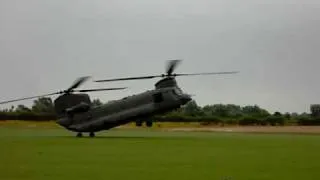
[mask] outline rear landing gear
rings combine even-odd
[[[83,134],[80,132],[78,132],[76,136],[77,137],[83,137]],[[91,137],[95,137],[95,133],[94,132],[90,132],[89,135]]]
[[[143,126],[142,125],[142,121],[141,120],[137,120],[136,122],[136,126],[139,127]]]
[[[75,137],[82,137],[83,136],[81,132],[77,133],[77,136]]]
[[[152,127],[153,123],[153,122],[149,120],[147,121],[146,122],[146,126],[148,127]]]
[[[90,132],[89,136],[91,137],[95,137],[95,133],[94,132]]]

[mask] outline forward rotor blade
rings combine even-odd
[[[94,81],[96,82],[106,82],[117,81],[132,80],[146,79],[150,79],[158,77],[164,77],[161,75],[157,75],[153,76],[143,76],[137,77],[121,78],[111,79],[99,80]]]
[[[73,90],[76,92],[88,92],[103,91],[107,91],[116,90],[120,90],[127,89],[127,87],[124,87],[120,88],[109,88],[95,89],[91,89],[77,90]]]
[[[14,102],[25,100],[37,98],[48,96],[59,94],[61,93],[59,92],[54,92],[56,93],[52,93],[43,95],[28,97],[22,98],[6,101],[0,102],[0,104],[4,104]]]
[[[83,76],[85,77],[81,77],[76,80],[72,85],[73,86],[71,86],[65,91],[68,92],[69,92],[78,87],[90,78],[90,76]]]
[[[202,73],[195,73],[181,74],[173,74],[173,76],[185,76],[200,75],[212,75],[227,74],[233,74],[240,73],[236,71],[232,71],[230,72],[216,72]]]
[[[171,75],[176,68],[177,66],[182,60],[169,60],[167,67],[167,72],[166,70],[167,74],[167,75]]]

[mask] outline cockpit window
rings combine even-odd
[[[182,91],[178,88],[176,88],[173,90],[174,94],[179,95],[183,94]]]

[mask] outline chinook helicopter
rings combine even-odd
[[[105,82],[131,80],[148,79],[159,77],[162,79],[155,83],[155,89],[146,91],[141,93],[125,97],[121,99],[112,101],[99,106],[93,106],[89,96],[89,95],[84,92],[102,91],[119,90],[126,89],[125,87],[119,88],[92,89],[84,90],[74,90],[79,86],[90,78],[88,77],[82,77],[75,81],[73,85],[66,90],[39,96],[35,96],[2,102],[0,104],[35,98],[54,95],[58,94],[62,94],[54,100],[54,107],[58,118],[56,123],[70,131],[77,132],[77,137],[82,137],[84,133],[89,133],[89,137],[94,137],[96,132],[106,130],[132,122],[136,122],[136,126],[141,126],[144,121],[147,127],[151,127],[152,123],[150,117],[155,115],[172,111],[179,108],[192,100],[191,95],[184,93],[178,85],[175,79],[178,76],[204,75],[223,74],[233,74],[238,72],[224,72],[204,73],[182,74],[177,74],[173,73],[176,67],[181,60],[170,60],[168,64],[166,74],[151,76],[147,76],[123,78],[99,80],[94,81],[97,82]],[[76,94],[73,92],[81,92],[81,94]]]

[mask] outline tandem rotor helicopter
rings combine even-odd
[[[173,73],[177,66],[181,60],[171,60],[168,62],[166,74],[150,76],[133,77],[101,80],[97,80],[94,82],[105,82],[143,79],[162,78],[162,79],[155,83],[155,89],[150,90],[137,94],[125,97],[121,99],[109,102],[99,106],[93,107],[90,98],[87,92],[101,91],[122,90],[127,88],[112,88],[96,89],[74,90],[90,78],[89,76],[79,78],[66,90],[43,95],[23,98],[2,102],[0,104],[48,96],[61,94],[54,100],[54,106],[56,114],[58,118],[56,122],[58,124],[66,129],[77,133],[77,137],[82,137],[84,133],[89,133],[89,137],[94,137],[96,132],[106,130],[132,122],[136,122],[136,126],[141,126],[144,121],[147,127],[152,127],[152,122],[150,117],[155,115],[172,111],[179,108],[192,100],[191,95],[184,93],[178,85],[175,77],[181,76],[204,75],[227,74],[233,74],[238,72],[221,72],[203,73],[181,74]]]

